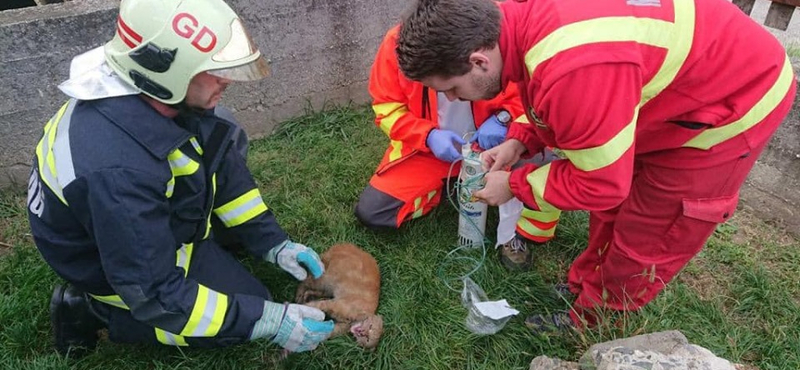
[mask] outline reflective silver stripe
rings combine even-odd
[[[203,155],[203,150],[195,136],[189,139],[192,146],[193,146],[195,150],[199,155]]]
[[[181,248],[177,250],[177,259],[176,266],[184,269],[184,276],[188,275],[188,273],[192,252],[193,246],[192,242],[187,244],[183,244]]]
[[[154,328],[157,339],[160,343],[168,345],[177,346],[186,346],[188,345],[183,337],[158,328]]]
[[[217,214],[220,218],[226,225],[230,223],[234,219],[242,215],[250,210],[254,208],[258,205],[263,203],[262,198],[256,197],[240,205],[236,208],[222,214]]]
[[[203,314],[194,330],[190,336],[205,336],[205,334],[211,324],[212,319],[215,313],[217,307],[219,294],[215,291],[209,289],[208,299],[205,305]]]
[[[75,173],[70,144],[69,131],[71,124],[71,120],[76,104],[76,99],[71,99],[68,103],[68,107],[57,127],[56,137],[52,148],[54,155],[57,179],[62,192],[75,178]]]
[[[191,159],[184,155],[179,149],[175,151],[179,154],[175,157],[177,158],[171,159],[169,160],[170,164],[173,168],[181,168],[190,164],[191,160]]]
[[[56,114],[49,120],[45,126],[43,135],[36,148],[36,154],[38,163],[39,173],[43,181],[64,204],[68,204],[63,196],[62,188],[58,183],[56,172],[56,166],[52,149],[55,139],[58,123],[62,118],[69,106],[74,101],[70,100],[62,106]]]
[[[194,174],[199,168],[199,164],[186,155],[178,149],[176,149],[168,155],[168,159],[171,170],[174,177]]]
[[[171,198],[174,192],[175,181],[175,177],[173,176],[167,183],[166,187],[167,187],[165,194],[167,198]]]

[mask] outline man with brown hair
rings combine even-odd
[[[426,215],[441,202],[445,182],[458,175],[461,163],[451,164],[461,158],[460,146],[474,143],[483,149],[489,149],[504,142],[509,126],[518,125],[511,120],[524,114],[516,86],[510,85],[502,92],[489,99],[473,102],[457,100],[454,96],[436,92],[417,82],[406,79],[399,69],[395,51],[399,27],[393,27],[387,33],[377,52],[370,74],[369,91],[373,99],[372,107],[376,114],[375,123],[389,138],[389,145],[373,176],[359,197],[355,210],[356,217],[366,226],[372,229],[394,229],[409,221]],[[499,260],[508,270],[527,270],[531,267],[532,253],[526,242],[542,245],[553,238],[560,212],[545,213],[524,209],[518,200],[501,205],[497,245]],[[541,165],[552,159],[552,152],[535,155],[531,160]],[[470,131],[476,131],[468,144],[465,139]]]
[[[509,1],[499,4],[489,0],[419,0],[402,24],[397,49],[399,64],[406,76],[436,90],[464,100],[489,99],[510,83],[518,83],[530,124],[511,128],[505,143],[484,153],[485,164],[490,170],[483,190],[474,194],[489,204],[499,204],[515,196],[534,210],[590,210],[588,248],[573,262],[568,276],[570,290],[578,296],[569,315],[532,315],[526,322],[535,330],[597,324],[597,309],[636,310],[651,301],[689,260],[699,252],[717,224],[727,221],[735,211],[740,188],[748,172],[790,108],[796,91],[792,68],[780,43],[727,0],[598,0],[590,3],[574,0]],[[503,169],[524,154],[538,151],[544,145],[560,148],[566,158],[541,167],[529,165],[509,172]]]

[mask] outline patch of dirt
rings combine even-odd
[[[730,276],[730,272],[728,266],[719,266],[715,267],[716,274],[712,274],[706,260],[702,258],[696,258],[691,261],[692,268],[684,271],[680,273],[678,280],[682,282],[697,293],[700,298],[705,301],[709,301],[716,297],[726,294],[729,291],[725,283],[716,277]]]

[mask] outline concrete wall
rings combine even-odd
[[[309,103],[317,109],[325,102],[367,102],[366,85],[369,68],[382,35],[398,20],[408,0],[228,0],[229,4],[244,18],[249,31],[262,52],[272,61],[272,77],[260,82],[234,84],[227,91],[222,104],[232,109],[253,138],[270,133],[276,123],[302,113]],[[70,60],[73,56],[102,44],[113,36],[118,0],[81,0],[77,1],[0,12],[0,125],[0,188],[12,185],[23,185],[27,180],[32,152],[44,124],[66,99],[56,86],[67,78]]]

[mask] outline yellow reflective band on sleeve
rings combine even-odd
[[[168,159],[171,170],[174,177],[190,175],[196,172],[199,168],[199,164],[187,156],[181,151],[178,149],[176,149],[168,155]]]
[[[543,196],[545,192],[550,169],[552,163],[547,164],[538,168],[527,175],[526,179],[531,187],[536,203],[540,211],[545,212],[556,212],[560,210],[544,200]]]
[[[195,337],[213,337],[218,333],[223,323],[228,304],[227,296],[223,294],[210,289],[202,285],[198,284],[198,290],[196,300],[192,312],[188,321],[179,335]]]
[[[575,167],[586,172],[603,168],[614,163],[633,145],[638,114],[638,108],[634,111],[633,120],[614,137],[603,145],[591,148],[574,150],[560,149]]]
[[[213,211],[220,219],[226,227],[233,227],[239,225],[248,221],[254,217],[264,212],[268,209],[261,197],[258,189],[252,189],[246,193],[218,208]]]
[[[184,278],[188,275],[193,249],[193,243],[186,243],[188,244],[183,244],[181,248],[176,251],[176,266],[184,269]]]
[[[667,54],[658,72],[642,90],[642,105],[657,95],[672,82],[685,61],[692,47],[695,24],[695,15],[694,0],[674,0],[674,22],[646,18],[628,17],[603,17],[565,25],[544,38],[525,54],[525,63],[531,77],[539,65],[562,51],[588,44],[607,42],[633,42],[667,49]]]
[[[177,335],[163,330],[158,328],[154,328],[156,337],[159,342],[166,345],[177,346],[188,346],[183,336]]]
[[[723,126],[714,128],[706,129],[683,145],[685,147],[689,147],[707,150],[716,145],[746,131],[760,122],[780,104],[795,81],[791,63],[787,56],[780,74],[776,82],[770,89],[743,117],[738,120]]]
[[[554,236],[556,225],[554,225],[547,229],[541,229],[526,219],[520,218],[517,223],[518,228],[519,227],[528,234],[533,236],[550,238]]]
[[[403,142],[395,140],[391,140],[390,144],[392,148],[392,150],[389,155],[389,162],[394,161],[402,157]]]
[[[380,122],[380,128],[387,136],[389,136],[392,128],[398,119],[408,112],[408,110],[405,104],[397,102],[391,102],[387,103],[376,104],[372,106],[377,118]]]
[[[107,304],[123,309],[129,310],[129,307],[124,303],[119,295],[98,296],[98,295],[89,294],[92,298],[103,303]]]
[[[523,208],[522,217],[545,223],[553,222],[559,220],[562,211],[557,210],[550,212],[537,211]]]

